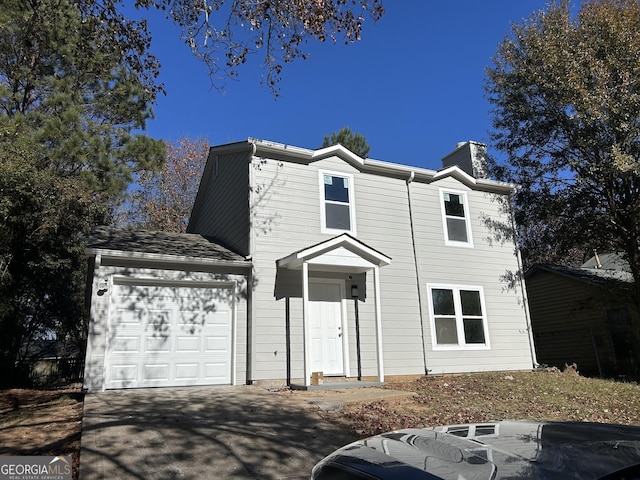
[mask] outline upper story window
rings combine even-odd
[[[442,202],[442,206],[443,222],[445,234],[445,241],[446,245],[472,247],[473,245],[467,200],[467,196],[465,192],[452,190],[440,190]]]
[[[355,234],[355,214],[353,180],[353,175],[326,171],[320,171],[321,229],[323,233],[340,233],[347,232]]]
[[[489,347],[488,336],[488,331],[484,301],[483,291],[481,287],[476,287],[441,285],[427,285],[428,290],[434,349],[480,349]]]

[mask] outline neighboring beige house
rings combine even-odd
[[[579,371],[584,375],[615,377],[622,376],[637,378],[637,373],[632,360],[632,350],[635,344],[632,338],[632,325],[640,322],[632,297],[633,279],[627,262],[618,254],[605,254],[594,257],[578,268],[544,264],[537,264],[530,268],[525,275],[534,337],[538,361],[543,364],[560,368],[575,363]]]
[[[91,313],[85,379],[87,389],[204,384],[240,384],[251,383],[309,386],[319,376],[325,382],[355,380],[382,382],[390,378],[413,378],[427,374],[529,369],[536,364],[522,287],[502,280],[519,269],[514,244],[500,232],[512,224],[505,207],[513,186],[485,178],[484,145],[465,141],[443,160],[443,170],[435,171],[358,157],[340,145],[314,150],[251,139],[211,148],[186,235],[100,230],[89,247],[92,267]]]

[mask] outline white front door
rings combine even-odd
[[[339,282],[327,282],[309,281],[309,312],[311,347],[311,372],[321,371],[326,375],[344,375],[343,344],[342,291],[344,286]]]

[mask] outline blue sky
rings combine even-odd
[[[254,57],[249,65],[241,70],[239,80],[228,81],[223,94],[212,88],[205,66],[193,58],[179,36],[179,31],[157,14],[148,14],[153,38],[152,51],[162,62],[160,81],[165,84],[166,95],[159,98],[154,110],[156,117],[147,124],[147,135],[172,141],[182,137],[204,137],[213,145],[243,140],[252,137],[308,148],[320,148],[324,136],[345,126],[364,135],[371,147],[369,156],[376,159],[433,169],[441,168],[440,159],[455,148],[456,142],[470,140],[487,142],[490,128],[490,108],[484,93],[485,71],[499,43],[509,31],[511,22],[520,22],[532,13],[545,7],[545,0],[439,0],[386,0],[386,13],[378,23],[368,20],[361,41],[351,45],[309,42],[310,59],[285,65],[278,100],[261,83],[260,58]]]

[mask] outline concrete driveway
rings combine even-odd
[[[85,398],[80,461],[80,480],[111,479],[296,479],[308,478],[313,465],[327,454],[356,438],[318,416],[316,410],[324,404],[330,407],[340,402],[339,397],[323,394],[313,400],[314,394],[271,392],[256,386],[204,387],[145,389],[88,394]]]

